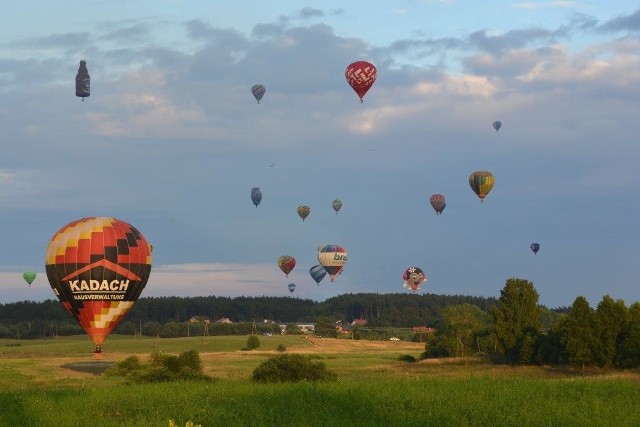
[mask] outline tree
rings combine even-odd
[[[579,295],[574,302],[567,319],[566,334],[564,337],[564,342],[566,349],[569,363],[573,366],[583,368],[586,366],[595,364],[602,350],[601,342],[598,335],[598,325],[596,316],[585,297]]]
[[[507,280],[497,304],[490,308],[490,313],[492,320],[492,324],[498,347],[502,352],[509,363],[530,363],[533,352],[531,348],[535,338],[541,329],[540,310],[538,303],[539,296],[532,282],[522,279],[511,278]]]
[[[325,316],[322,316],[317,318],[315,325],[315,331],[316,335],[323,337],[330,337],[335,338],[337,335],[337,333],[335,325],[335,321],[329,317]]]
[[[605,295],[597,307],[595,312],[599,328],[599,334],[602,351],[598,363],[603,366],[609,367],[613,364],[615,357],[617,344],[620,336],[626,328],[629,321],[629,313],[627,308],[622,300],[614,301],[609,295]]]
[[[443,315],[442,334],[446,337],[451,338],[455,344],[455,348],[451,353],[458,357],[464,357],[466,348],[468,355],[474,347],[475,339],[481,332],[487,328],[488,323],[487,314],[476,306],[469,304],[462,304],[460,305],[451,305],[443,309]]]
[[[255,335],[250,335],[247,340],[247,346],[246,344],[247,349],[252,350],[260,347],[260,342],[257,336]]]
[[[620,336],[620,342],[616,354],[616,365],[622,368],[634,368],[640,366],[640,303],[636,302],[631,305],[628,310],[629,316],[629,322],[623,331]]]

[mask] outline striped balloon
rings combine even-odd
[[[486,196],[490,192],[494,185],[495,179],[491,172],[487,171],[476,171],[471,174],[469,178],[469,184],[472,190],[477,194],[482,202]]]
[[[252,86],[251,91],[257,102],[259,104],[266,91],[266,87],[260,84],[255,84],[257,85]]]
[[[341,273],[347,261],[347,253],[345,249],[337,245],[326,245],[318,250],[318,260],[320,265],[323,266],[330,277],[332,282],[335,281],[336,276]]]
[[[317,284],[318,285],[323,279],[326,275],[327,274],[325,269],[320,265],[316,265],[310,268],[310,274],[311,276]]]

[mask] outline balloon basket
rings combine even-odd
[[[96,353],[94,351],[93,355],[93,359],[96,360],[102,360],[103,358],[103,354],[102,352]]]

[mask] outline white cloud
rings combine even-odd
[[[544,2],[521,2],[513,4],[513,7],[516,8],[530,10],[534,10],[546,8],[550,8],[573,7],[578,6],[578,1],[546,1]]]

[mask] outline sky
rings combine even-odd
[[[152,274],[142,296],[289,296],[320,301],[349,292],[403,293],[402,272],[409,266],[422,267],[428,278],[419,293],[497,297],[509,277],[531,280],[546,307],[570,306],[577,296],[585,296],[594,307],[606,294],[630,304],[640,300],[640,171],[640,9],[636,1],[490,1],[434,0],[360,1],[307,0],[208,2],[197,0],[35,0],[4,5],[0,23],[0,227],[0,303],[55,298],[44,273],[44,251],[55,232],[74,219],[107,215],[132,223],[154,245]],[[309,275],[319,244],[338,244],[349,253],[344,271],[332,284],[327,276],[318,287]],[[344,78],[345,67],[361,59],[377,66],[377,80],[361,103]],[[482,204],[469,186],[468,176],[476,170],[491,170],[497,182]],[[83,102],[75,96],[74,80],[80,60],[86,60],[91,78],[91,96]],[[296,268],[286,278],[275,262],[282,254],[296,257]],[[447,207],[437,216],[428,201],[435,192],[445,195]],[[256,208],[250,200],[251,187],[261,187],[263,202]],[[249,90],[256,83],[267,88],[259,105]],[[23,271],[40,273],[30,288],[22,279]],[[304,222],[296,215],[299,204],[312,210]],[[330,205],[336,197],[344,203],[337,215]],[[542,245],[537,256],[528,247],[533,241]],[[491,126],[496,119],[503,123],[498,133]],[[287,289],[289,282],[298,285],[292,295]]]

